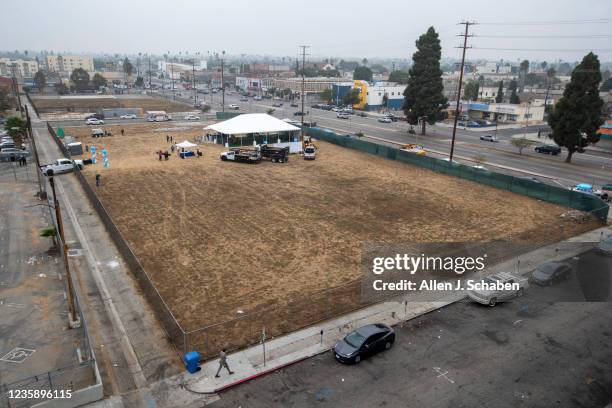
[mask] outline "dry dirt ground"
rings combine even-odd
[[[364,241],[392,243],[401,242],[440,242],[505,240],[533,245],[557,241],[597,226],[596,221],[578,222],[559,218],[569,209],[322,142],[316,161],[305,161],[294,155],[285,165],[265,162],[255,165],[219,161],[220,145],[201,143],[202,158],[178,159],[175,154],[169,161],[159,161],[155,151],[170,149],[165,135],[172,135],[177,142],[203,133],[202,127],[162,132],[152,131],[181,124],[125,125],[126,135],[93,140],[86,128],[71,129],[70,133],[85,143],[108,148],[111,168],[105,169],[99,164],[86,167],[85,174],[92,184],[96,171],[102,175],[102,185],[96,191],[183,328],[188,330],[242,316],[239,311],[261,315],[210,329],[206,336],[194,336],[191,342],[237,346],[256,341],[263,322],[271,335],[298,328],[329,316],[359,307],[359,285],[350,283],[330,293],[323,290],[356,281],[360,275],[361,250]],[[106,126],[115,135],[120,133],[111,126]]]
[[[142,95],[132,97],[100,98],[91,97],[83,98],[69,98],[65,97],[61,98],[37,98],[32,95],[32,99],[39,112],[55,112],[64,111],[68,112],[77,111],[90,111],[94,112],[106,108],[140,108],[144,111],[163,110],[169,112],[184,112],[187,107],[183,104],[160,98],[156,98]]]

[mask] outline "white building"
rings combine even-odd
[[[543,121],[544,115],[544,109],[543,102],[537,106],[531,103],[513,104],[494,103],[490,104],[478,102],[473,102],[461,101],[460,110],[464,116],[466,111],[470,120],[484,120],[492,122],[497,118],[498,123],[522,123],[528,121]]]
[[[0,58],[0,75],[7,76],[12,76],[12,67],[15,66],[15,74],[20,77],[27,78],[32,78],[36,73],[39,69],[39,63],[35,60],[26,60],[18,59]]]

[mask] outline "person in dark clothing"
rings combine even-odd
[[[162,150],[158,151],[159,161],[163,160],[162,159],[162,151],[160,151]]]
[[[124,136],[125,131],[124,130],[122,127],[121,131],[121,135]]]
[[[169,137],[170,136],[166,135],[166,142],[169,142]]]
[[[101,185],[101,176],[100,174],[96,174],[95,176],[96,184],[97,187]]]
[[[169,160],[170,153],[169,155],[168,151],[166,151],[165,150],[164,155],[166,161]]]

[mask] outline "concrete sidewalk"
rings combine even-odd
[[[328,351],[339,340],[349,332],[363,325],[374,323],[382,323],[393,326],[438,309],[465,298],[465,291],[439,292],[435,300],[427,300],[431,293],[418,292],[405,294],[391,301],[383,302],[337,318],[266,342],[265,346],[266,360],[264,364],[264,351],[262,345],[254,346],[228,356],[228,363],[234,374],[230,375],[224,368],[219,378],[214,378],[220,363],[218,359],[206,362],[201,367],[201,371],[195,374],[184,373],[167,380],[167,386],[176,385],[194,393],[215,393],[266,374],[321,353]],[[482,276],[501,271],[510,272],[524,276],[530,273],[538,265],[544,262],[556,259],[572,257],[590,248],[604,235],[612,233],[612,228],[607,226],[572,238],[565,242],[548,245],[505,262],[495,265],[483,272]]]

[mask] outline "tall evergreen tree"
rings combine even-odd
[[[44,72],[40,70],[38,71],[37,71],[33,78],[34,84],[38,89],[40,93],[42,93],[46,85],[46,78]]]
[[[503,91],[503,81],[502,79],[499,83],[499,85],[497,93],[495,100],[496,103],[502,103],[503,101],[504,96]]]
[[[443,93],[442,72],[440,68],[441,49],[439,37],[434,28],[430,27],[416,42],[417,51],[413,55],[413,64],[409,71],[408,84],[404,92],[404,111],[409,123],[415,125],[421,117],[427,117],[426,121],[422,121],[422,134],[425,134],[426,122],[432,125],[442,118],[442,112],[448,105],[447,100]]]
[[[552,136],[556,144],[567,148],[568,152],[566,163],[571,162],[572,155],[576,152],[583,153],[585,147],[598,142],[600,137],[596,132],[604,122],[603,115],[603,101],[599,96],[598,87],[601,80],[600,64],[597,56],[591,52],[583,58],[581,63],[572,71],[570,83],[566,87],[562,97],[557,103],[552,113],[548,118],[548,123],[552,130]]]

